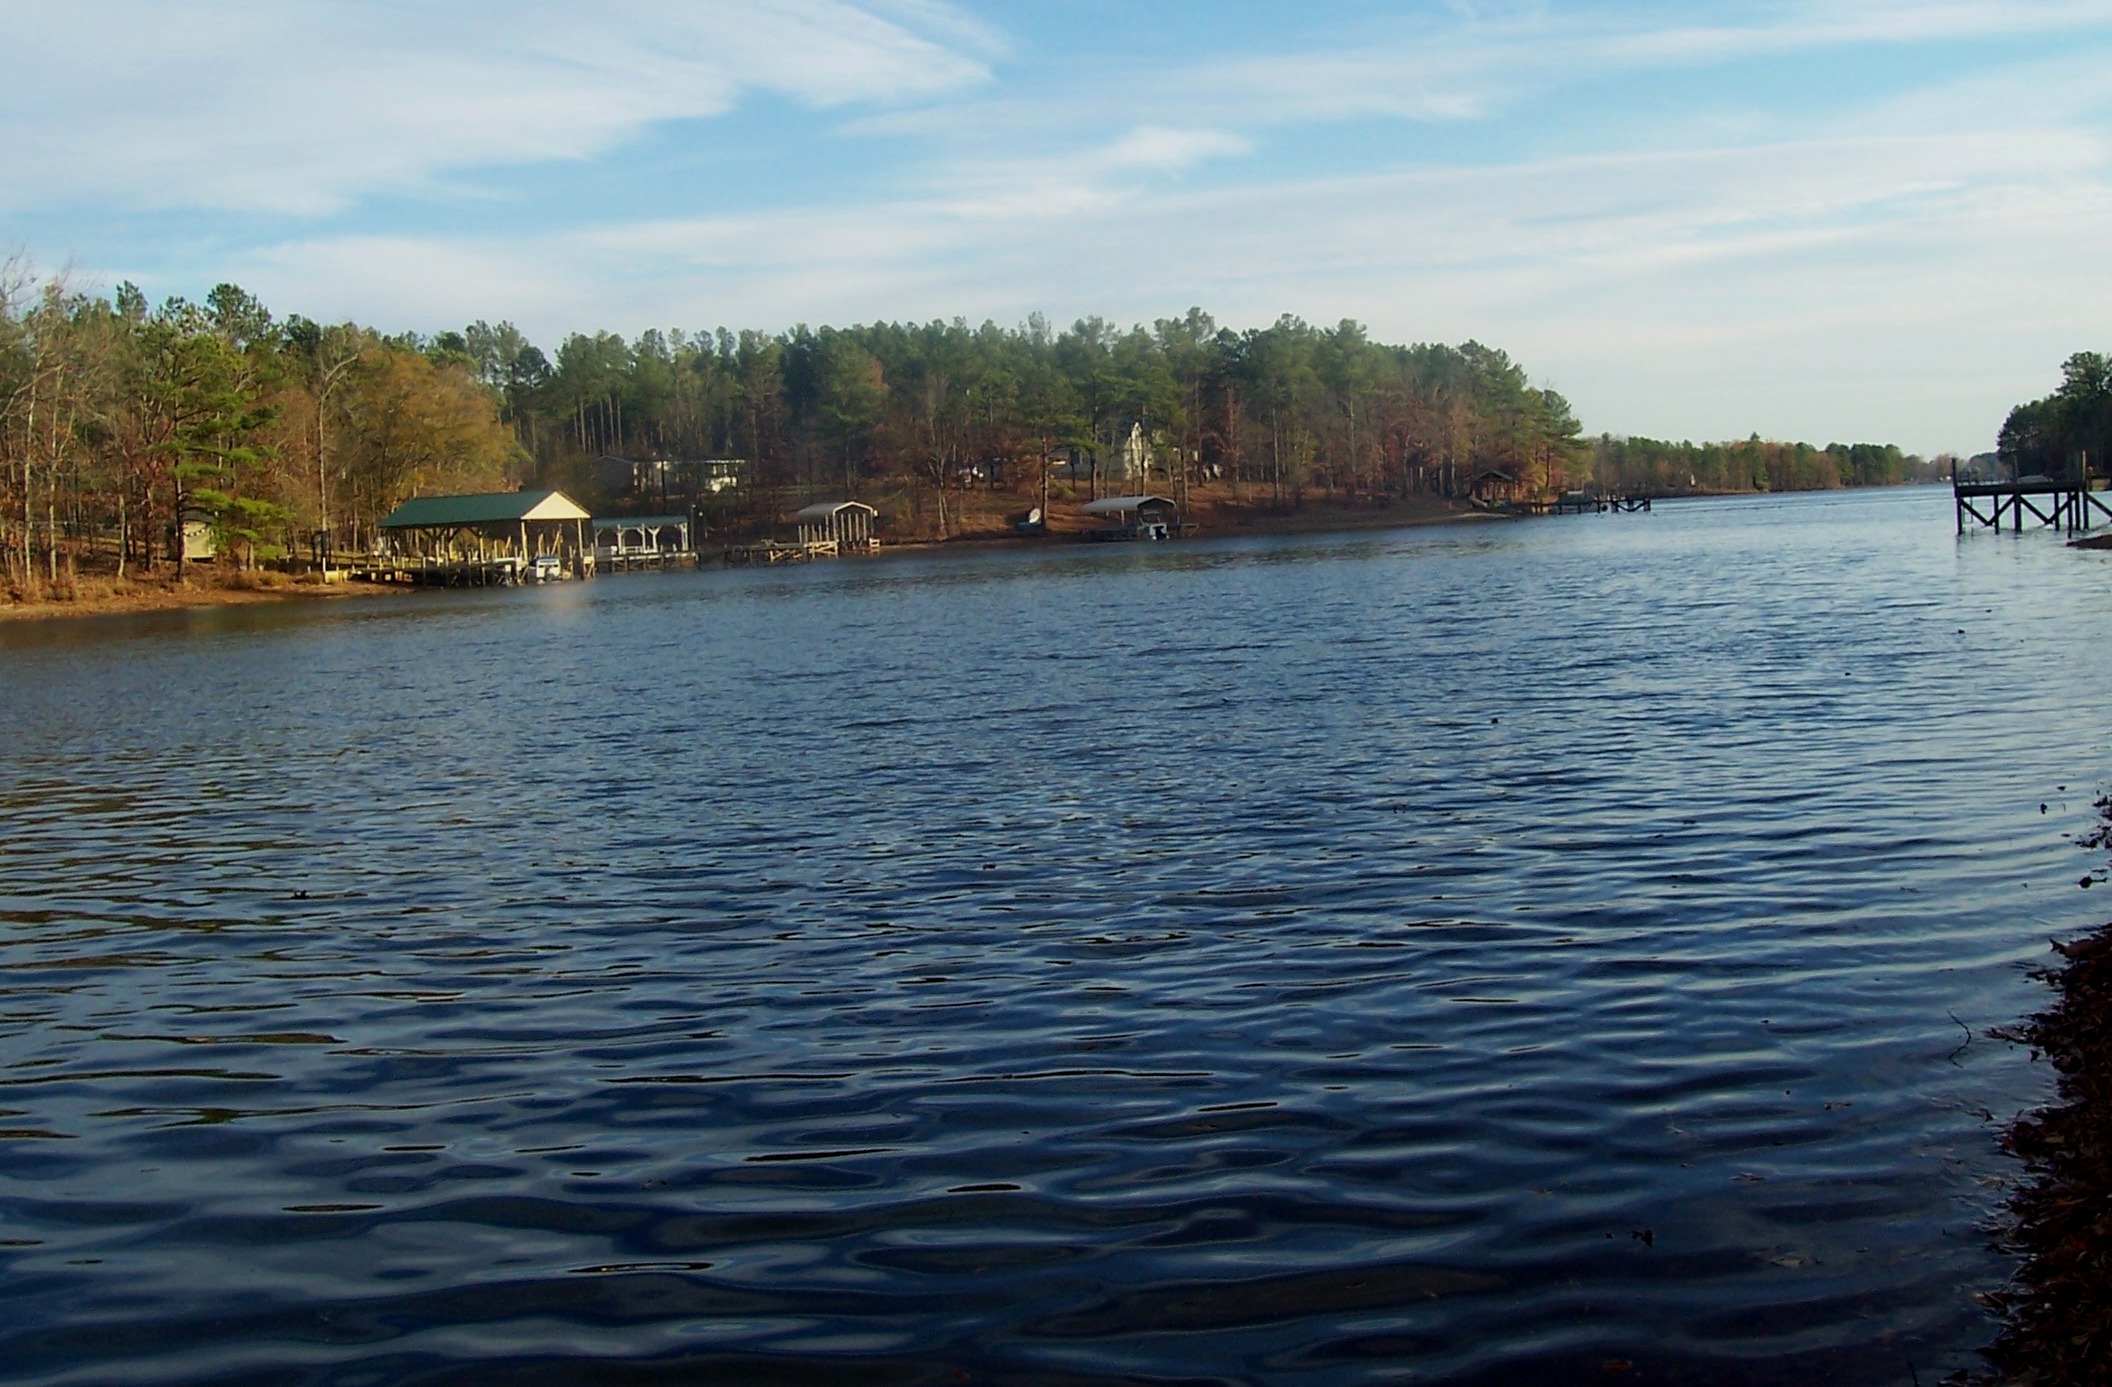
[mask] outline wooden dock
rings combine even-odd
[[[1571,492],[1544,504],[1548,514],[1623,513],[1647,512],[1651,510],[1653,498],[1646,494],[1607,494],[1583,492]]]
[[[722,562],[727,566],[756,566],[808,562],[818,557],[837,557],[840,548],[835,540],[805,540],[790,542],[765,539],[758,541],[727,546],[722,552]]]
[[[2007,519],[2015,533],[2023,530],[2027,513],[2037,525],[2062,529],[2067,533],[2088,532],[2095,517],[2112,521],[2112,506],[2096,488],[2106,479],[2089,477],[2086,467],[2080,475],[2060,480],[2033,475],[2007,480],[1981,480],[1952,476],[1957,533],[1965,534],[1969,517],[1979,527],[2000,531]]]
[[[1606,494],[1591,492],[1569,492],[1551,499],[1538,498],[1487,503],[1482,507],[1503,514],[1541,516],[1549,515],[1627,513],[1652,511],[1653,496],[1640,493]]]
[[[513,556],[482,558],[445,558],[392,555],[371,555],[348,558],[340,556],[332,571],[357,581],[432,587],[497,587],[592,576],[591,566],[583,573],[559,570],[539,570]]]
[[[614,573],[638,571],[660,571],[677,568],[691,568],[700,566],[703,557],[694,551],[684,550],[596,554],[596,571]]]

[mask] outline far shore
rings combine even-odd
[[[80,577],[68,596],[0,603],[0,621],[65,620],[279,602],[401,595],[417,590],[386,584],[305,581],[275,572],[232,573],[209,565],[192,565],[181,582],[169,566],[148,575]],[[1314,499],[1282,507],[1219,504],[1197,507],[1199,539],[1279,534],[1311,534],[1390,529],[1503,517],[1437,498],[1415,497],[1383,504]],[[1023,535],[1008,526],[972,529],[943,539],[909,537],[886,543],[884,550],[932,551],[967,545],[1068,544],[1082,541],[1082,529],[1061,528],[1044,535]],[[703,552],[710,554],[713,541],[706,539]]]

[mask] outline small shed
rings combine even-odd
[[[186,562],[209,562],[217,559],[217,532],[213,513],[200,508],[187,507],[182,510],[179,525],[171,532],[171,557]]]
[[[1180,533],[1182,529],[1177,504],[1169,498],[1155,495],[1132,495],[1105,498],[1088,503],[1081,510],[1087,516],[1102,519],[1105,523],[1102,528],[1086,532],[1093,539],[1131,539],[1164,540]]]
[[[816,503],[803,508],[795,514],[800,543],[809,545],[834,543],[840,552],[876,550],[879,541],[874,532],[878,512],[873,506],[848,500]]]
[[[594,553],[598,564],[639,560],[660,560],[694,553],[692,517],[688,515],[657,515],[652,516],[597,518],[590,522],[594,540]]]
[[[397,554],[427,559],[477,561],[512,560],[524,566],[539,558],[552,557],[583,575],[591,561],[586,532],[591,516],[561,491],[527,490],[517,492],[425,497],[405,501],[380,522],[379,528]]]

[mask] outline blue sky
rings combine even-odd
[[[891,0],[0,0],[14,62],[0,97],[0,245],[94,288],[133,278],[158,297],[234,279],[283,312],[427,331],[509,317],[548,346],[570,330],[735,327],[933,317],[1151,320],[1200,304],[1233,326],[1356,317],[1384,340],[1484,340],[1572,399],[1591,432],[1895,441],[1924,452],[1987,448],[2009,405],[2050,388],[2067,353],[2112,345],[2112,0],[1851,0],[1666,4]]]

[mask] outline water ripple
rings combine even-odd
[[[306,608],[251,607],[0,634],[0,1381],[31,1383],[517,1383],[607,1381],[1481,1382],[1603,1380],[1610,1362],[1666,1383],[1935,1381],[1988,1335],[1967,1293],[2006,1274],[1979,1231],[2005,1176],[1990,1124],[2039,1092],[2025,1058],[1971,1034],[2025,1010],[2044,937],[2091,922],[2068,837],[2086,821],[2106,748],[2070,728],[2112,675],[2112,597],[2092,556],[2036,536],[1953,538],[1934,492],[1671,504],[1652,514],[1353,536],[920,557]]]

